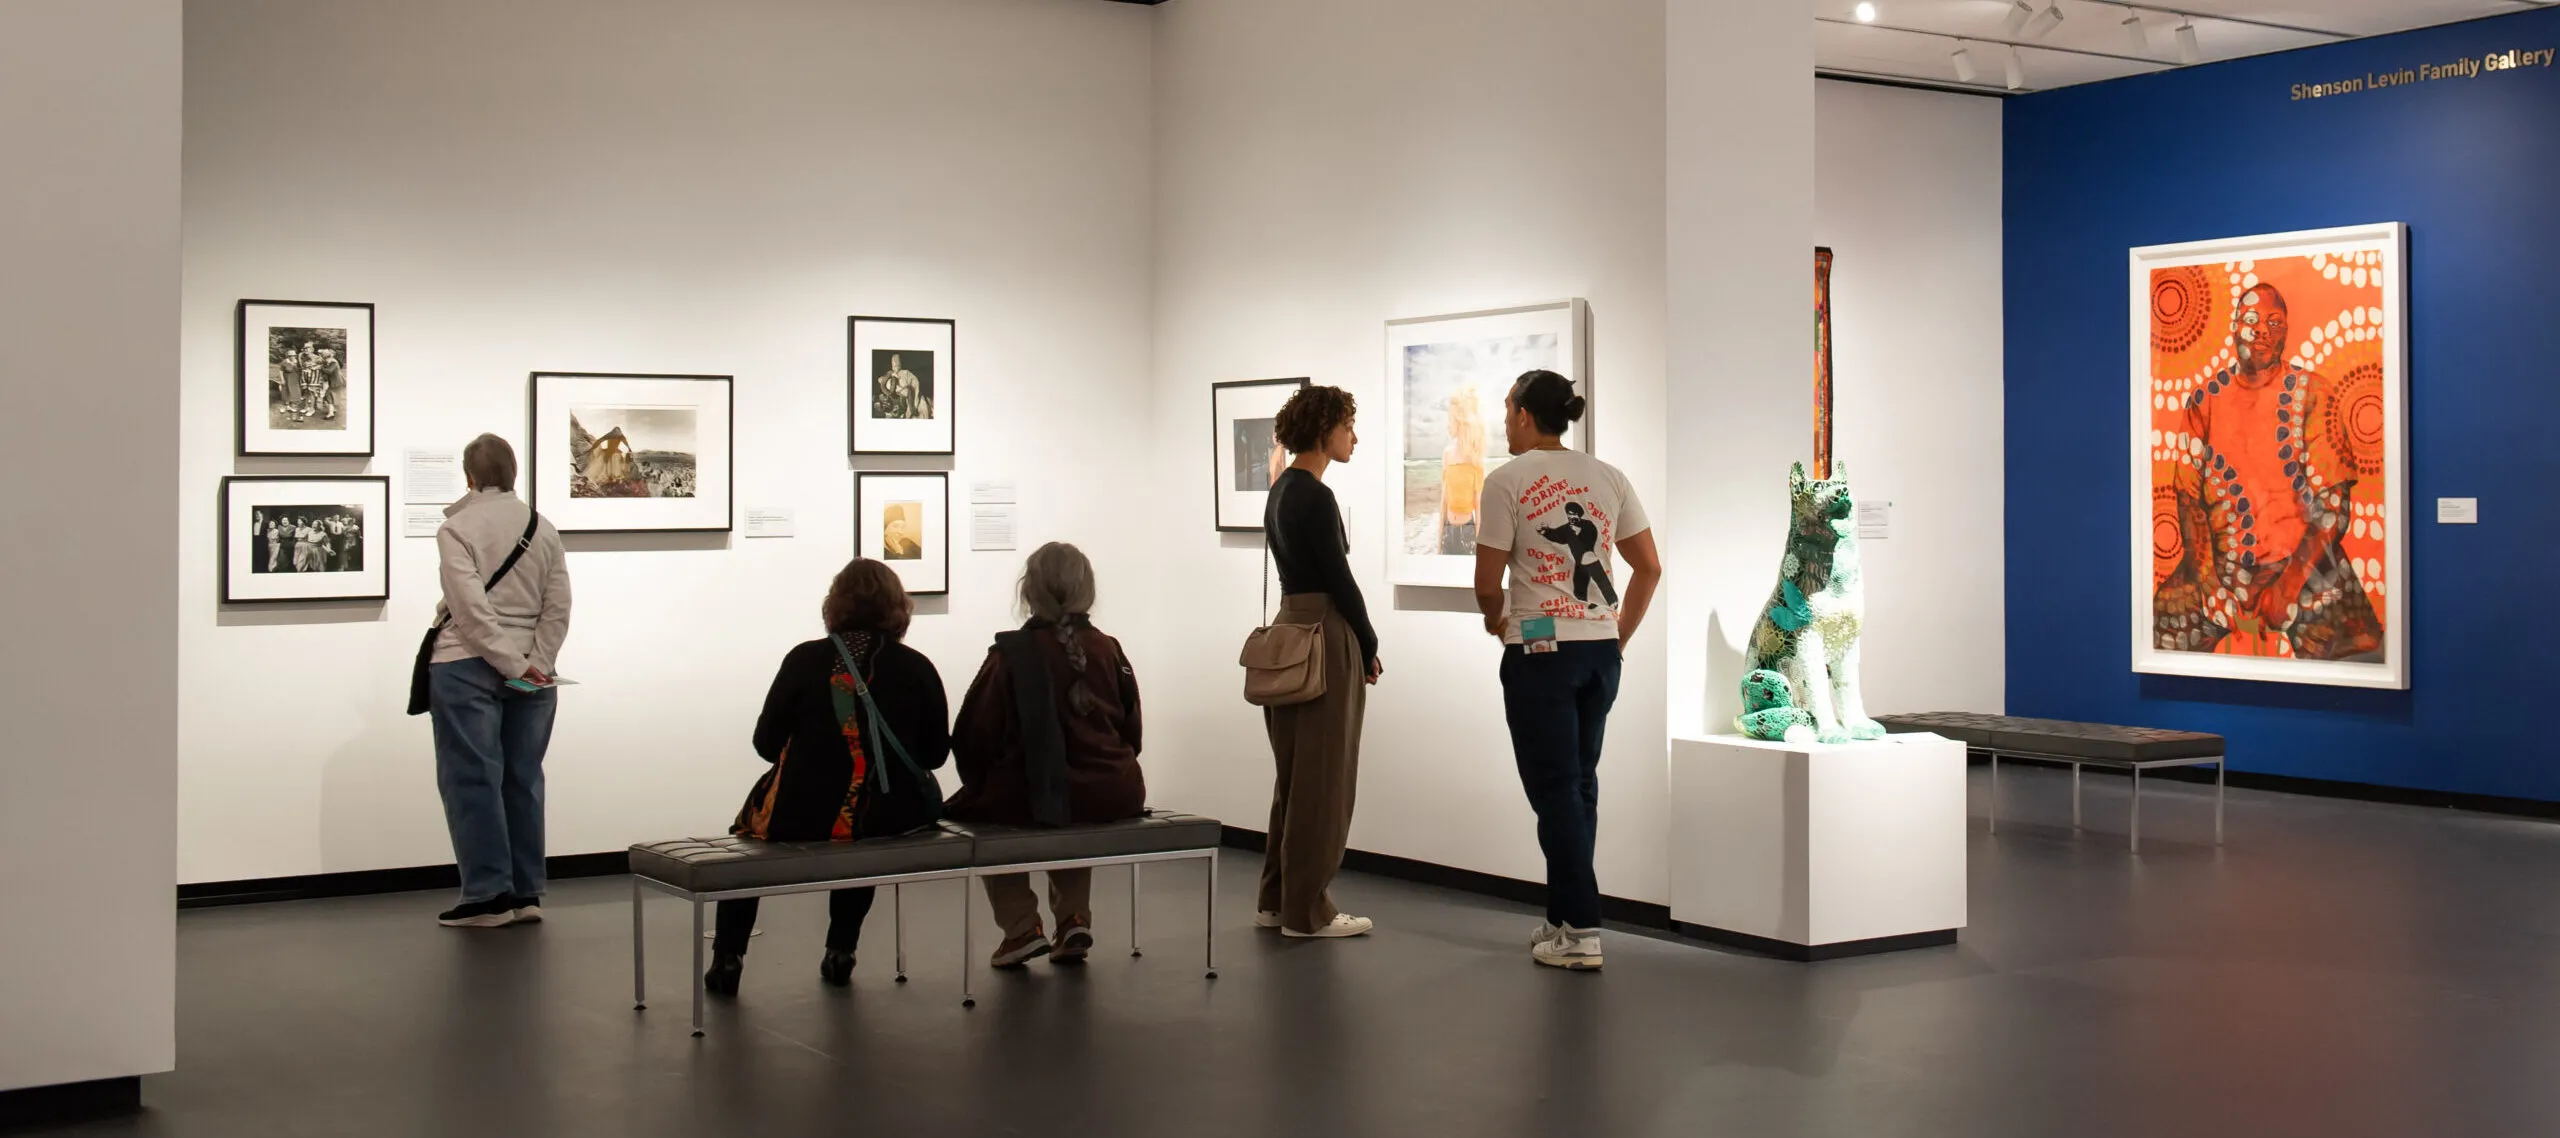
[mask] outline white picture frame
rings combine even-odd
[[[848,318],[848,455],[955,455],[958,375],[956,364],[956,320],[856,316]]]
[[[896,572],[910,596],[937,596],[949,593],[952,553],[949,505],[949,475],[942,472],[865,471],[855,474],[856,556],[880,560]]]
[[[2134,248],[2130,251],[2131,667],[2137,673],[2384,689],[2410,686],[2407,400],[2407,227],[2383,223]],[[2280,362],[2245,368],[2247,346],[2272,326],[2250,318],[2282,308]],[[2257,560],[2257,538],[2280,544],[2302,532],[2271,564]],[[2284,504],[2274,512],[2250,497],[2253,489]],[[2313,576],[2311,588],[2294,588],[2297,571]]]
[[[223,604],[276,604],[388,600],[390,535],[398,520],[392,515],[388,477],[360,476],[229,476],[220,481],[220,506],[222,530],[219,596]]]
[[[371,303],[242,299],[235,306],[235,454],[242,457],[371,457],[375,451],[375,380],[374,307]]]
[[[1215,508],[1215,528],[1221,532],[1262,532],[1270,484],[1289,460],[1274,436],[1274,420],[1284,404],[1312,381],[1302,378],[1224,382],[1212,384],[1213,448],[1212,488]]]
[[[535,372],[531,378],[532,435],[525,480],[529,501],[563,533],[727,532],[733,528],[734,480],[733,380],[730,376],[615,373]]]
[[[1472,524],[1450,524],[1447,457],[1459,446],[1459,433],[1480,430],[1485,475],[1509,460],[1503,434],[1503,400],[1520,373],[1537,368],[1554,370],[1572,381],[1594,409],[1599,403],[1590,377],[1587,302],[1577,298],[1530,305],[1387,321],[1383,397],[1387,408],[1385,512],[1388,574],[1392,585],[1472,589],[1475,559]],[[1567,447],[1591,450],[1589,412],[1563,436]],[[1460,391],[1472,387],[1475,424],[1470,429],[1451,410]]]

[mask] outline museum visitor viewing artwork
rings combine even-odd
[[[848,454],[955,454],[957,383],[955,360],[956,323],[952,320],[855,316],[848,319]]]
[[[2403,226],[2384,225],[2135,249],[2136,548],[2135,671],[2395,688],[2407,683],[2405,592]]]
[[[1288,398],[1310,382],[1306,377],[1217,383],[1212,385],[1213,435],[1212,479],[1216,529],[1225,532],[1260,532],[1270,486],[1291,460],[1275,434],[1276,415]]]
[[[952,556],[948,500],[948,475],[940,472],[905,472],[865,471],[855,474],[856,556],[887,562],[911,595],[939,595],[949,593]]]
[[[1578,299],[1524,307],[1389,322],[1387,372],[1389,457],[1390,579],[1395,584],[1471,587],[1485,476],[1508,460],[1503,434],[1504,402],[1512,383],[1527,370],[1548,369],[1564,375],[1595,405],[1585,354],[1586,305]],[[1589,417],[1562,436],[1567,446],[1588,451]]]
[[[374,450],[372,308],[371,304],[241,300],[235,311],[237,414],[236,452],[242,456],[370,456]]]
[[[387,599],[388,587],[384,525],[389,517],[388,479],[380,476],[301,477],[297,476],[231,476],[221,480],[223,530],[221,598],[224,603],[299,602]]]
[[[529,499],[563,532],[723,531],[731,527],[733,452],[731,379],[725,376],[535,373],[532,378],[533,434],[528,477]]]

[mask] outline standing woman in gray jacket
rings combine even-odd
[[[462,460],[469,492],[446,512],[437,534],[442,600],[428,684],[439,788],[460,873],[462,903],[438,917],[444,926],[486,928],[542,919],[539,902],[545,886],[544,761],[557,705],[551,674],[568,629],[572,591],[558,532],[513,493],[518,463],[508,442],[485,433],[466,446]],[[502,578],[497,573],[521,543],[525,547]]]

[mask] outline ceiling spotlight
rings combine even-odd
[[[1859,23],[1874,23],[1878,15],[1876,7],[1873,3],[1863,0],[1853,8],[1853,14]]]
[[[2017,48],[2012,46],[2006,50],[2005,68],[2007,89],[2014,91],[2024,89],[2026,82],[2022,59]]]
[[[2040,39],[2049,34],[2063,22],[2064,16],[2059,7],[2058,0],[2052,0],[2045,9],[2038,13],[2025,25],[2024,34],[2030,38]]]
[[[2121,23],[2128,47],[2136,54],[2147,54],[2150,48],[2145,25],[2140,10],[2129,8],[2127,16]]]
[[[1951,61],[1959,81],[1968,84],[1976,81],[1979,73],[1969,50],[1965,48],[1960,48],[1951,54]]]
[[[2014,37],[2020,33],[2027,23],[2037,15],[2037,11],[2029,0],[2011,0],[2003,22],[2004,34]]]
[[[2197,32],[2190,20],[2183,20],[2175,33],[2178,56],[2182,64],[2192,65],[2201,62],[2201,53]]]

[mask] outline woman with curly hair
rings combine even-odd
[[[1275,788],[1255,923],[1293,937],[1351,937],[1371,931],[1372,920],[1339,912],[1328,893],[1341,864],[1353,809],[1366,686],[1380,679],[1378,640],[1347,562],[1348,538],[1337,500],[1321,478],[1333,463],[1350,461],[1357,446],[1355,399],[1337,387],[1308,385],[1291,397],[1275,419],[1275,436],[1294,458],[1273,485],[1266,503],[1265,532],[1284,596],[1275,623],[1323,625],[1325,693],[1313,701],[1265,709],[1266,727],[1275,755]]]

